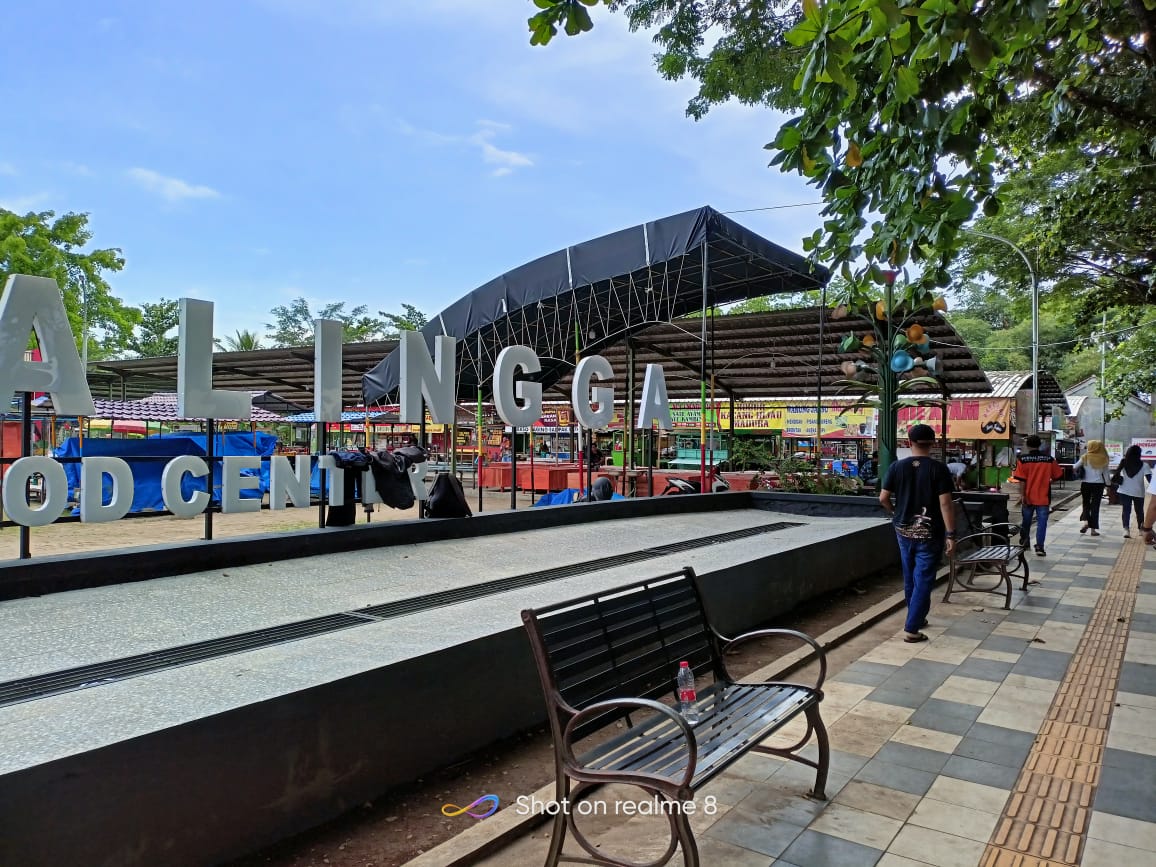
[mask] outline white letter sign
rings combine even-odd
[[[399,349],[400,354],[399,381],[400,396],[399,419],[402,423],[419,424],[423,419],[421,396],[425,396],[433,422],[446,425],[454,423],[456,338],[441,336],[435,337],[435,357],[431,359],[424,337],[419,331],[401,330]]]
[[[673,426],[671,418],[663,368],[657,364],[648,364],[646,368],[642,393],[636,425],[637,429],[649,429],[653,420],[657,420],[659,429],[664,430],[671,430]]]
[[[542,387],[540,383],[524,381],[514,382],[514,376],[519,369],[527,373],[538,373],[541,369],[540,360],[531,348],[526,346],[511,346],[503,349],[499,354],[495,363],[492,385],[496,412],[505,422],[513,427],[531,426],[542,417]],[[519,406],[518,400],[525,401]]]
[[[251,417],[252,399],[248,393],[212,389],[213,302],[183,298],[179,302],[178,397],[178,413],[183,418],[228,419],[247,420]]]
[[[109,522],[123,518],[131,507],[134,495],[134,483],[131,470],[127,462],[119,458],[102,456],[81,458],[81,483],[80,520],[85,523]],[[103,502],[104,476],[110,477],[112,481],[112,495],[107,506]]]
[[[68,484],[63,467],[52,458],[41,456],[19,458],[10,466],[3,479],[2,501],[4,508],[11,520],[21,525],[30,527],[46,526],[56,520],[67,506],[68,498]],[[25,495],[26,484],[30,477],[36,474],[43,476],[43,504],[37,509],[30,508]]]
[[[575,415],[580,426],[591,429],[600,430],[608,427],[613,417],[614,388],[590,388],[590,380],[594,378],[601,380],[612,380],[614,375],[611,365],[604,357],[595,355],[581,359],[575,370],[572,386],[572,403]],[[597,412],[593,411],[592,403],[596,403],[600,406]]]

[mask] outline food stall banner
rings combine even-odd
[[[722,405],[719,410],[719,426],[724,429],[771,431],[783,431],[786,415],[786,405],[782,403],[745,401],[734,403],[734,422],[732,426],[729,405]]]
[[[822,410],[822,437],[834,439],[848,439],[871,438],[875,437],[876,410],[874,406],[863,406],[843,411],[845,405],[823,405]],[[784,437],[815,437],[818,421],[818,411],[815,404],[786,405],[783,432]]]
[[[1010,438],[1011,420],[1011,401],[1007,398],[981,398],[977,399],[952,399],[948,406],[948,438],[957,440],[1006,439]],[[898,412],[898,431],[900,438],[904,438],[908,428],[917,423],[927,424],[933,428],[937,437],[942,437],[942,408],[938,406],[918,406],[914,407],[901,407]]]
[[[1156,460],[1156,438],[1132,438],[1131,445],[1139,445],[1141,449],[1141,457],[1145,460]]]

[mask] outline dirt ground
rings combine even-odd
[[[327,824],[274,845],[268,849],[231,863],[233,867],[397,867],[460,832],[464,826],[440,814],[441,806],[447,802],[466,803],[479,792],[494,793],[506,804],[534,791],[553,779],[553,756],[549,731],[544,727],[514,736],[366,804]],[[784,626],[819,636],[903,588],[899,572],[888,572],[807,603],[767,626]],[[751,641],[728,658],[728,666],[740,678],[797,648],[797,643],[779,640]],[[829,675],[851,663],[860,650],[828,655]]]

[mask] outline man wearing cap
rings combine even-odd
[[[936,438],[933,429],[926,424],[916,424],[908,430],[912,456],[891,464],[884,479],[879,496],[880,504],[891,518],[896,534],[901,557],[905,598],[908,608],[903,641],[910,643],[926,641],[928,637],[920,631],[927,623],[932,585],[945,541],[948,555],[953,554],[955,542],[953,492],[954,482],[946,466],[929,455]]]
[[[1042,557],[1046,556],[1045,543],[1051,500],[1051,484],[1062,477],[1063,471],[1053,457],[1041,451],[1042,440],[1037,434],[1031,434],[1024,440],[1029,450],[1027,454],[1020,454],[1012,479],[1019,483],[1019,498],[1013,505],[1021,505],[1020,546],[1028,548],[1032,518],[1036,518],[1036,534],[1035,555]]]

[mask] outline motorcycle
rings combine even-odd
[[[669,478],[661,495],[701,494],[701,482],[698,476],[689,479],[677,478]],[[712,468],[708,476],[711,492],[723,492],[731,490],[731,486],[721,474],[717,468]]]

